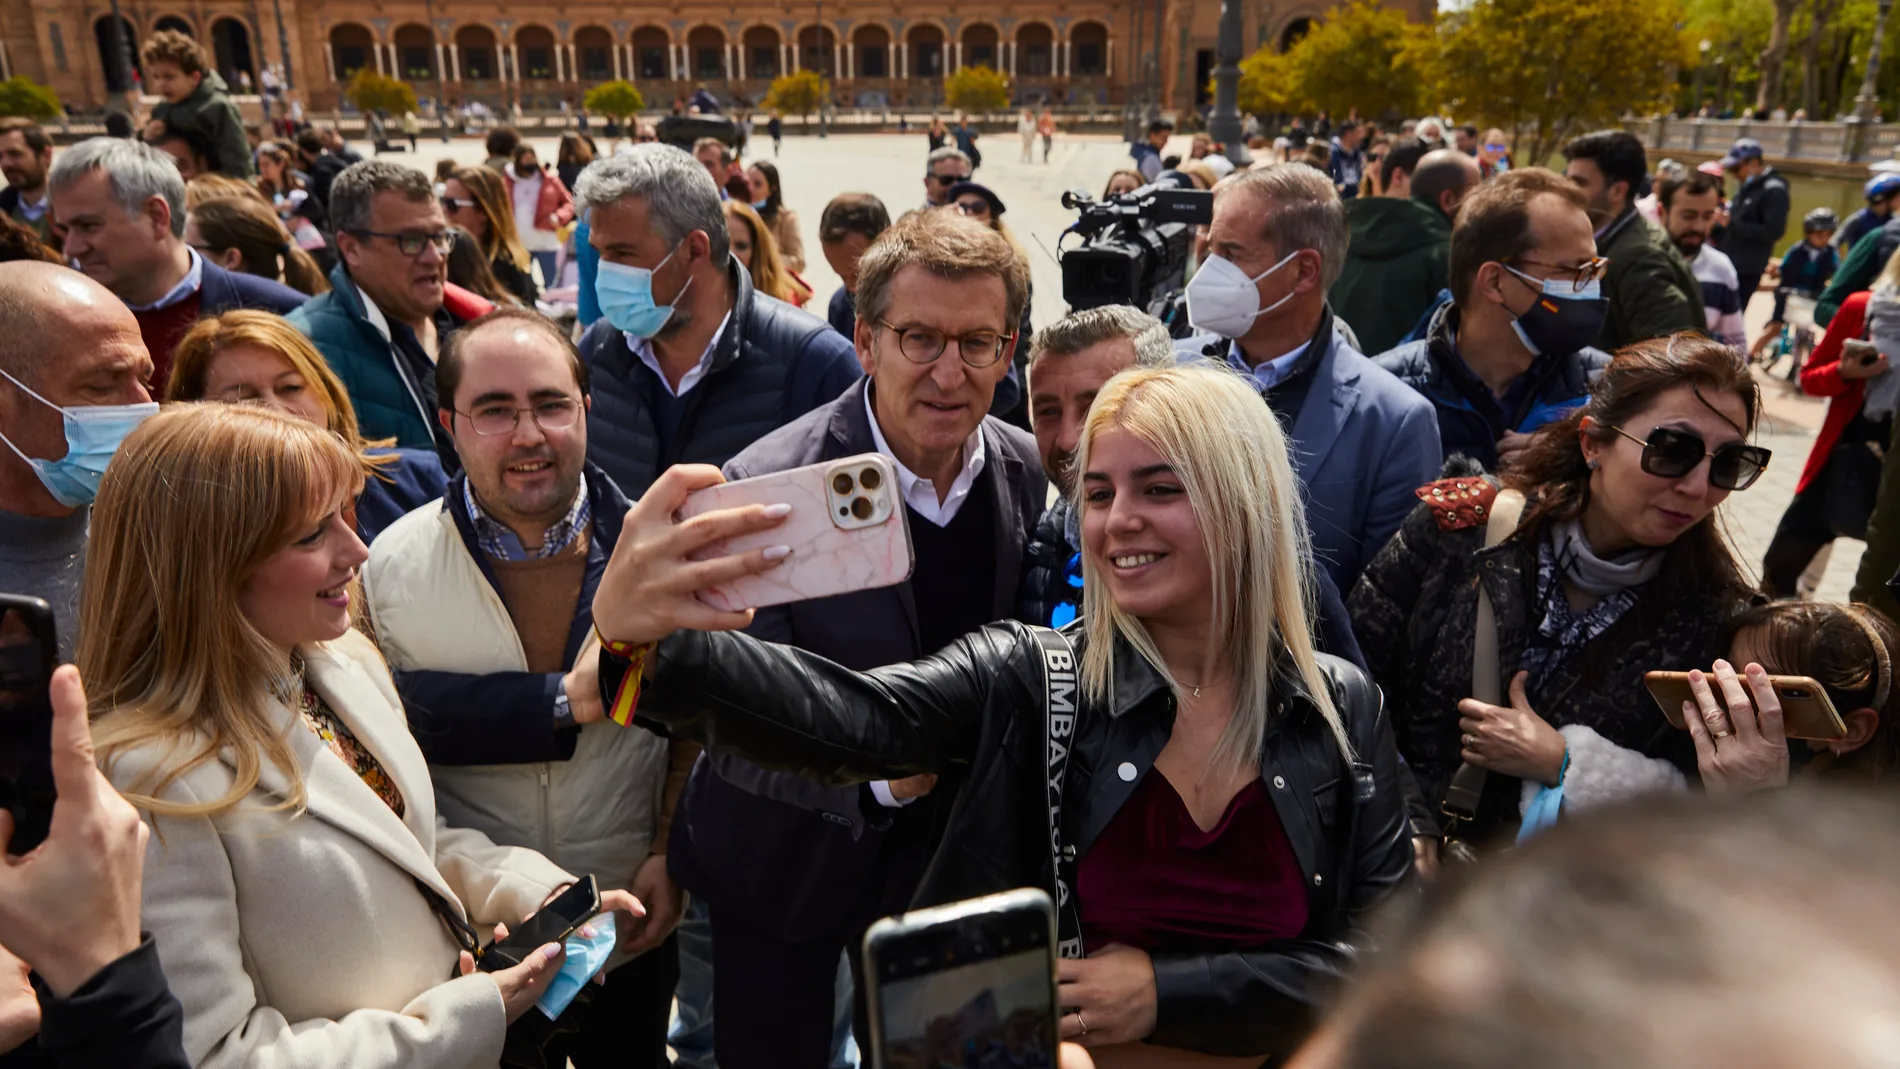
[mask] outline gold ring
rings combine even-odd
[[[1465,749],[1473,748],[1478,740],[1476,736],[1471,734],[1466,734],[1462,736],[1462,743]]]
[[[1733,734],[1730,730],[1726,730],[1712,732],[1712,738],[1719,739],[1729,737]]]
[[[1080,1027],[1080,1035],[1085,1036],[1088,1034],[1089,1030],[1084,1019],[1080,1011],[1074,1011]]]

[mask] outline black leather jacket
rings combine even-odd
[[[858,674],[801,650],[729,633],[676,632],[651,653],[635,716],[642,726],[834,785],[938,772],[955,801],[939,809],[938,848],[919,885],[913,905],[930,906],[1026,885],[1054,890],[1045,783],[1044,685],[1040,647],[1025,625],[1006,621],[967,635],[932,657]],[[1260,768],[1302,870],[1310,917],[1301,936],[1245,951],[1153,955],[1158,1005],[1152,1043],[1223,1055],[1287,1056],[1309,1035],[1319,1006],[1349,964],[1364,915],[1409,878],[1413,858],[1395,746],[1379,692],[1364,673],[1342,660],[1320,656],[1355,753],[1348,765],[1328,727],[1290,674],[1281,674]],[[1170,738],[1175,698],[1155,669],[1123,643],[1110,704],[1079,703],[1064,791],[1063,836],[1084,856]],[[604,654],[600,682],[610,703],[627,665]],[[1080,650],[1087,639],[1078,626],[1068,631]]]

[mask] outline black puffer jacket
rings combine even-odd
[[[807,652],[730,633],[679,632],[663,640],[651,657],[635,716],[645,727],[834,785],[938,772],[955,801],[939,810],[938,847],[913,900],[920,908],[1027,885],[1054,890],[1047,807],[1042,651],[1028,627],[1014,622],[991,625],[920,661],[857,674]],[[1407,879],[1413,859],[1396,755],[1379,693],[1362,672],[1341,660],[1320,656],[1355,753],[1344,761],[1324,720],[1289,674],[1281,674],[1260,768],[1300,866],[1310,913],[1299,938],[1239,952],[1153,955],[1159,1008],[1152,1043],[1223,1055],[1284,1057],[1308,1035],[1320,1005],[1352,958],[1361,918]],[[1153,667],[1122,645],[1110,707],[1080,701],[1065,779],[1062,835],[1084,857],[1170,738],[1174,697]],[[600,681],[610,702],[626,663],[604,655]],[[1077,627],[1069,632],[1080,652],[1087,639]]]
[[[638,499],[664,469],[678,463],[723,464],[765,434],[838,397],[861,373],[852,343],[831,329],[825,321],[777,299],[755,293],[749,275],[734,258],[727,267],[735,298],[727,325],[715,340],[710,365],[704,377],[681,399],[678,429],[669,440],[661,440],[653,411],[667,389],[658,377],[631,349],[622,333],[603,318],[585,333],[578,347],[590,369],[593,404],[588,416],[589,458],[603,468],[629,498]]]

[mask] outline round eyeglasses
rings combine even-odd
[[[950,335],[930,327],[897,327],[880,318],[879,325],[897,334],[899,351],[913,363],[928,364],[939,358],[951,342],[957,342],[960,357],[966,365],[979,368],[991,366],[1001,359],[1016,335],[985,331],[979,331],[959,336]]]

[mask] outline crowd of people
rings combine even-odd
[[[1757,584],[1721,532],[1717,509],[1771,463],[1738,306],[1765,274],[1821,306],[1900,225],[1862,223],[1837,267],[1831,217],[1774,267],[1787,187],[1745,142],[1723,161],[1731,178],[1659,168],[1621,131],[1573,139],[1563,173],[1511,163],[1503,134],[1429,119],[1387,132],[1353,120],[1259,146],[1252,166],[1157,122],[1107,183],[1110,195],[1161,180],[1214,191],[1176,321],[1115,304],[1032,324],[1029,260],[963,134],[933,126],[918,206],[843,192],[816,219],[817,248],[843,283],[817,315],[802,230],[775,165],[709,137],[683,150],[645,135],[610,152],[570,133],[549,165],[510,128],[488,130],[485,163],[426,173],[314,130],[236,150],[220,87],[189,40],[159,33],[141,54],[165,106],[141,134],[56,147],[30,122],[1,122],[0,463],[0,589],[46,599],[60,624],[51,757],[60,793],[47,843],[0,871],[1,1043],[56,1066],[843,1066],[868,1039],[861,941],[879,917],[1027,885],[1061,902],[1060,1033],[1104,1065],[1717,1064],[1620,1054],[1624,980],[1669,987],[1662,947],[1789,985],[1771,960],[1655,915],[1727,892],[1752,924],[1818,875],[1846,909],[1890,891],[1845,852],[1891,836],[1871,801],[1780,787],[1884,783],[1900,761],[1893,605],[1801,601],[1798,581],[1858,493],[1860,534],[1900,542],[1900,479],[1879,465],[1900,399],[1886,341],[1900,345],[1900,257],[1861,279],[1797,375],[1834,403]],[[786,567],[799,545],[728,553],[804,506],[765,504],[678,517],[694,490],[869,453],[888,457],[914,563],[898,585],[736,613],[696,592]],[[554,1021],[532,1009],[567,964],[557,943],[492,973],[475,967],[481,949],[585,875],[597,878],[617,942],[588,993]],[[1773,676],[1809,676],[1840,713],[1836,738],[1790,738]],[[1819,922],[1787,929],[1892,986],[1878,949]],[[1644,676],[1684,671],[1692,694],[1672,728]],[[1541,1020],[1592,970],[1608,975],[1573,1019]],[[1045,684],[1051,664],[1073,670],[1073,709],[1058,714]],[[1616,931],[1608,952],[1575,923],[1539,928],[1558,909]],[[1023,112],[1023,161],[1055,128]],[[1396,936],[1369,966],[1359,953],[1380,923]],[[1854,1004],[1833,1003],[1831,1037],[1852,1036]],[[1880,1064],[1845,1038],[1834,1065]],[[1767,794],[1713,809],[1686,794]]]

